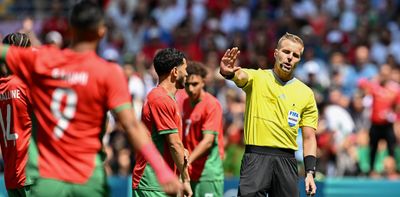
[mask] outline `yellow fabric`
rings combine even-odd
[[[297,150],[298,146],[296,142],[299,127],[306,126],[316,128],[318,121],[318,112],[314,96],[312,90],[302,82],[295,78],[285,83],[281,82],[275,75],[272,70],[261,70],[241,69],[248,74],[249,78],[248,82],[242,88],[246,93],[246,104],[244,132],[244,138],[245,144],[250,145],[264,146]]]

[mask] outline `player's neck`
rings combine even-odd
[[[95,51],[97,46],[97,42],[95,41],[73,41],[70,46],[69,48],[74,51],[77,52],[82,52]]]
[[[172,82],[171,83],[170,77],[166,77],[168,78],[160,78],[159,86],[163,87],[168,93],[169,94],[175,95],[177,91],[176,84]]]
[[[195,98],[196,97],[190,97],[189,95],[189,101],[190,99],[191,103],[196,104],[201,101],[205,94],[205,92],[206,91],[202,90],[199,95],[199,96]]]

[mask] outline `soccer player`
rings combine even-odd
[[[72,42],[68,49],[62,50],[53,46],[43,46],[34,51],[7,45],[0,45],[1,59],[5,60],[9,69],[29,87],[33,106],[32,127],[32,135],[29,148],[29,158],[27,166],[27,174],[33,177],[32,196],[59,196],[108,196],[106,177],[103,165],[104,154],[102,152],[101,138],[105,128],[106,111],[112,110],[126,131],[130,142],[149,162],[155,169],[156,174],[165,191],[169,193],[176,193],[181,189],[182,185],[161,157],[148,135],[145,127],[142,122],[137,121],[132,110],[127,84],[120,67],[115,64],[107,62],[96,55],[95,51],[99,41],[104,35],[106,31],[102,9],[96,4],[86,1],[82,1],[73,6],[69,19],[72,33]]]
[[[205,82],[204,80],[207,74],[207,71],[202,63],[198,62],[189,62],[187,69],[188,75],[185,84],[185,89],[188,96],[184,99],[181,107],[183,116],[184,145],[189,151],[188,165],[190,166],[189,170],[189,174],[191,178],[191,184],[193,191],[195,197],[212,197],[223,196],[223,186],[224,176],[222,160],[224,152],[223,139],[223,122],[222,118],[223,114],[221,105],[216,98],[204,90]]]
[[[299,196],[297,182],[298,178],[297,165],[294,153],[298,148],[296,141],[299,127],[302,129],[304,160],[306,172],[305,184],[306,192],[312,195],[316,193],[316,186],[314,180],[316,161],[316,151],[317,147],[315,133],[318,120],[318,112],[314,95],[311,89],[293,76],[295,69],[301,58],[304,48],[303,40],[295,35],[287,33],[279,39],[274,53],[275,61],[273,69],[265,70],[242,69],[235,64],[237,56],[240,52],[236,47],[226,51],[220,63],[220,73],[227,79],[231,80],[246,93],[246,103],[244,137],[246,147],[242,162],[240,176],[238,196],[265,196],[266,192],[270,197],[290,197]]]
[[[159,84],[148,93],[142,112],[142,120],[145,124],[150,132],[152,138],[158,149],[162,154],[169,165],[173,169],[180,172],[184,187],[184,196],[192,196],[192,191],[190,185],[190,180],[187,165],[187,159],[185,159],[185,152],[182,140],[182,122],[178,107],[174,97],[178,89],[184,88],[184,82],[187,74],[186,69],[186,59],[183,53],[175,49],[167,48],[158,52],[154,58],[153,63],[156,72],[159,78]],[[133,196],[141,197],[146,196],[150,197],[157,196],[167,196],[161,190],[158,183],[155,179],[152,167],[148,166],[141,153],[136,154],[136,163],[134,167],[132,178]]]
[[[17,77],[6,72],[6,69],[5,71],[0,79],[0,124],[1,128],[0,141],[1,148],[4,161],[4,175],[7,192],[9,197],[18,196],[30,196],[30,188],[33,180],[28,176],[26,176],[25,169],[28,158],[29,137],[30,139],[32,126],[30,115],[32,111],[31,101],[28,93],[28,89],[24,83]],[[31,43],[29,38],[26,34],[20,33],[10,33],[4,37],[3,42],[5,44],[21,47],[30,47]]]

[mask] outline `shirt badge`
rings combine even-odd
[[[290,127],[294,127],[299,121],[300,117],[299,118],[299,113],[295,111],[291,110],[288,113],[288,123]]]

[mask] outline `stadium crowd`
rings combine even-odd
[[[139,118],[146,94],[157,84],[157,77],[151,65],[155,52],[160,48],[173,47],[183,51],[190,60],[203,62],[207,67],[209,74],[206,79],[206,89],[219,99],[224,111],[225,176],[238,177],[244,147],[242,143],[243,121],[245,94],[231,82],[224,79],[219,73],[219,64],[222,56],[226,49],[236,46],[240,49],[239,65],[246,68],[260,69],[270,69],[274,59],[273,52],[278,38],[286,32],[297,34],[303,39],[305,46],[303,58],[297,69],[296,76],[312,88],[316,98],[320,115],[319,126],[317,130],[318,155],[317,180],[324,177],[341,176],[366,176],[396,179],[400,178],[400,98],[400,41],[400,1],[396,0],[213,0],[111,0],[103,6],[107,14],[108,33],[98,47],[98,54],[107,60],[119,63],[122,67],[128,80],[135,110]],[[66,11],[74,1],[40,1],[52,6],[37,8],[35,1],[11,0],[1,6],[0,34],[5,34],[19,29],[37,35],[36,43],[55,44],[61,48],[69,44],[68,24]],[[111,119],[104,141],[106,155],[107,174],[125,176],[131,174],[134,161],[127,139],[119,124]],[[394,136],[371,135],[370,127],[381,122],[369,117],[376,117],[394,128]],[[388,99],[377,99],[373,90],[385,88],[388,83],[395,98],[392,103],[387,104]],[[376,159],[371,163],[371,149],[376,149]],[[303,154],[299,153],[297,157],[300,165]]]

